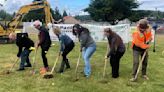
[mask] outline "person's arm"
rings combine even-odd
[[[18,50],[17,57],[20,57],[22,52],[22,48],[24,48],[22,46],[18,46]]]
[[[38,45],[39,46],[44,42],[45,38],[45,33],[42,31],[41,31],[39,36],[39,40]]]
[[[143,48],[141,49],[145,49],[149,48],[149,45],[144,42],[143,42],[138,39],[140,39],[139,36],[140,38],[139,34],[133,34],[133,38],[134,44],[138,47]]]
[[[110,49],[107,55],[107,57],[110,57],[111,55],[116,53],[116,47],[115,43],[116,45],[115,41],[116,43],[116,38],[112,38],[110,46]]]
[[[146,44],[150,44],[153,39],[152,36],[152,32],[150,30],[149,34],[149,38],[146,42]]]
[[[89,34],[82,34],[79,39],[80,39],[81,46],[80,47],[82,52],[83,47],[85,47],[85,45],[86,45]]]
[[[60,36],[62,37],[59,37],[60,45],[60,51],[63,52],[65,48],[64,40],[64,36]]]

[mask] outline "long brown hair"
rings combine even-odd
[[[113,31],[112,30],[111,28],[107,28],[103,30],[105,31],[104,32],[110,33],[108,34],[110,35],[106,37],[108,37],[108,41],[111,41],[112,38],[116,38],[116,41],[114,45],[117,49],[118,47],[122,42],[123,44],[123,42],[120,36]]]
[[[88,29],[84,27],[79,24],[75,24],[73,27],[72,33],[74,34],[72,35],[78,36],[82,33],[80,32],[85,32],[89,34],[90,34],[89,30]],[[78,30],[77,34],[74,29],[74,28],[78,29]]]

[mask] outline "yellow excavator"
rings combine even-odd
[[[18,26],[26,14],[27,14],[31,11],[39,9],[44,9],[45,15],[45,20],[46,24],[50,23],[54,23],[54,20],[50,11],[50,6],[48,2],[46,1],[48,0],[43,0],[39,1],[36,1],[31,4],[27,5],[21,7],[17,13],[16,13],[14,17],[7,25],[7,27],[4,27],[4,26],[0,24],[0,43],[9,43],[10,41],[8,36],[11,32],[15,32]]]

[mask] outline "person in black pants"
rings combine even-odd
[[[48,71],[49,67],[48,68],[48,63],[46,55],[51,45],[51,41],[50,36],[48,30],[44,27],[43,27],[41,22],[37,20],[37,21],[34,22],[34,27],[39,30],[39,36],[38,34],[39,41],[40,42],[36,43],[36,47],[37,49],[40,45],[41,46],[42,52],[41,53],[43,61],[44,67],[44,68],[41,69],[44,71]]]
[[[10,39],[12,40],[16,40],[16,45],[18,46],[19,50],[17,54],[17,57],[21,58],[20,68],[17,70],[20,71],[25,70],[24,67],[32,67],[29,59],[29,55],[31,52],[30,48],[33,47],[34,47],[34,43],[29,37],[28,39],[28,34],[26,33],[19,33],[16,35],[15,33],[11,33],[9,36]],[[22,50],[23,48],[23,52]]]
[[[66,64],[66,69],[69,69],[70,67],[70,66],[67,56],[68,55],[71,50],[72,52],[72,50],[74,47],[74,43],[72,39],[68,36],[66,34],[62,33],[61,32],[59,27],[54,27],[56,28],[53,28],[54,33],[56,34],[60,42],[60,53],[58,54],[62,54],[63,59],[61,63],[61,66],[59,70],[59,73],[63,73],[64,71],[65,66]]]
[[[114,78],[118,78],[119,76],[119,65],[121,57],[124,55],[125,51],[125,46],[120,36],[118,35],[109,28],[106,28],[104,31],[104,35],[107,37],[110,49],[110,51],[109,51],[107,56],[104,58],[109,58],[110,56],[110,62],[112,69],[112,77]]]

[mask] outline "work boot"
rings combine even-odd
[[[26,70],[24,68],[21,68],[17,69],[17,71],[21,71]]]
[[[146,75],[141,76],[146,80],[149,80],[148,76]]]

